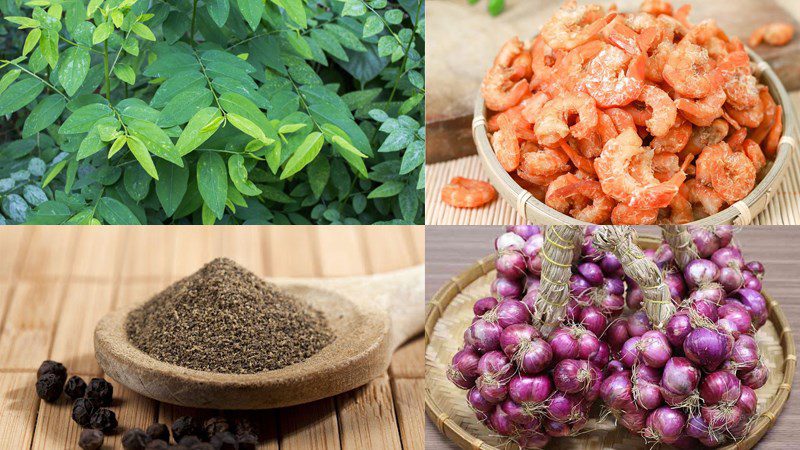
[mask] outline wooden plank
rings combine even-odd
[[[131,229],[125,239],[121,271],[121,280],[133,279],[137,280],[153,278],[169,278],[171,273],[174,250],[174,243],[172,239],[173,232],[170,227],[148,226]]]
[[[178,279],[191,274],[220,254],[221,248],[221,242],[212,239],[212,235],[205,232],[202,226],[189,226],[178,229],[170,230],[169,239],[174,242],[175,250],[173,255],[171,271],[173,278]]]
[[[402,449],[394,409],[393,398],[388,376],[384,375],[370,382],[366,385],[336,397],[341,436],[342,450],[371,448],[390,449]]]
[[[413,265],[415,260],[410,239],[403,226],[382,226],[380,227],[366,227],[361,233],[362,240],[371,273],[378,273],[396,270]]]
[[[316,229],[316,250],[320,263],[321,275],[326,277],[347,276],[365,274],[369,272],[369,264],[364,249],[364,245],[360,233],[361,227],[328,227]],[[384,244],[377,242],[369,242],[377,247]]]
[[[215,233],[215,238],[220,241],[220,256],[228,257],[234,260],[256,274],[262,276],[266,275],[267,264],[264,252],[264,236],[260,229],[256,227],[221,227],[222,232]]]
[[[102,372],[94,356],[93,334],[95,326],[104,315],[111,310],[114,299],[115,291],[112,280],[98,282],[69,281],[60,314],[50,354],[50,358],[63,363],[71,373],[75,373],[85,376],[99,376]]]
[[[317,257],[316,234],[312,226],[272,226],[266,227],[262,250],[265,254],[265,263],[268,270],[268,275],[279,277],[308,277],[319,275],[321,271]]]
[[[63,395],[56,403],[39,402],[39,408],[35,431],[33,433],[32,449],[49,449],[58,448],[62,449],[73,448],[77,448],[77,444],[82,428],[75,422],[71,418],[72,402],[67,396]],[[37,400],[35,393],[30,394]]]
[[[412,237],[412,243],[414,251],[414,260],[416,264],[424,264],[425,260],[425,226],[415,226],[413,227],[407,227],[408,232]]]
[[[332,450],[340,448],[339,428],[333,399],[324,399],[319,401],[299,406],[281,409],[279,413],[280,446],[281,450],[303,450],[307,449],[324,450]]]
[[[169,285],[166,279],[162,280],[155,279],[135,282],[131,281],[122,283],[119,287],[118,294],[114,296],[115,301],[112,307],[114,309],[136,304],[144,303]]]
[[[420,337],[409,342],[397,349],[393,356],[389,369],[389,375],[393,378],[424,378],[424,339]]]
[[[424,378],[418,378],[416,379],[392,379],[392,390],[395,403],[395,409],[397,413],[398,426],[404,450],[421,450],[425,447],[424,432],[424,414],[423,410]]]
[[[138,428],[145,429],[155,421],[158,415],[158,402],[152,400],[134,392],[119,383],[112,380],[114,387],[114,394],[115,400],[112,406],[117,415],[118,421],[120,425],[118,433],[107,438],[105,445],[111,448],[121,448],[121,437],[124,432],[133,428]]]
[[[31,446],[39,401],[35,392],[35,373],[0,373],[0,435],[4,449],[27,449]]]
[[[74,238],[78,231],[78,226],[47,227],[43,226],[35,226],[31,234],[28,249],[25,253],[25,258],[20,268],[19,276],[21,279],[40,278],[52,279],[69,277],[74,255],[75,242]]]
[[[3,227],[3,231],[0,234],[0,247],[3,252],[3,256],[0,260],[0,280],[13,278],[15,271],[19,269],[20,258],[29,242],[28,237],[32,231],[33,227]]]
[[[115,280],[120,266],[119,262],[126,242],[126,230],[122,227],[88,227],[80,228],[76,237],[77,242],[72,267],[71,280],[79,279],[92,280]]]
[[[21,281],[16,284],[0,338],[0,369],[37,369],[42,361],[48,357],[52,335],[59,309],[59,303],[64,293],[64,285],[60,282],[34,281]]]

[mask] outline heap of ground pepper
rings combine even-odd
[[[305,303],[264,280],[227,258],[219,258],[212,261],[195,273],[173,284],[130,314],[125,326],[130,340],[138,348],[159,360],[193,369],[212,372],[245,374],[278,369],[304,360],[317,353],[334,339],[323,315]]]

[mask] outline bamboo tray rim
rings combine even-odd
[[[778,302],[772,299],[766,292],[762,291],[769,308],[769,320],[773,323],[780,338],[784,358],[783,363],[783,379],[777,391],[765,409],[758,415],[751,430],[743,440],[717,448],[717,450],[748,450],[754,447],[767,431],[772,428],[785,405],[791,390],[796,366],[796,358],[795,343],[790,325]],[[425,332],[425,341],[426,354],[435,325],[444,313],[452,300],[466,287],[479,278],[494,271],[495,254],[491,254],[479,260],[448,281],[434,294],[426,305]],[[437,404],[426,383],[425,394],[425,409],[429,418],[444,435],[464,450],[499,450],[498,448],[472,435],[448,416]],[[656,246],[659,240],[652,236],[639,236],[637,242],[646,246]]]
[[[726,224],[747,225],[765,209],[783,180],[790,165],[790,158],[798,148],[798,130],[797,119],[791,98],[780,80],[770,65],[751,49],[745,47],[753,63],[753,74],[767,85],[772,96],[783,109],[783,134],[780,140],[776,157],[768,171],[750,193],[743,199],[715,214],[692,222],[686,225],[711,225]],[[473,138],[483,165],[491,182],[499,192],[527,222],[541,224],[591,225],[555,210],[536,198],[518,184],[498,162],[488,137],[486,109],[480,90],[476,98],[472,128]]]

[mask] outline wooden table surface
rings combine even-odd
[[[800,329],[800,272],[797,260],[800,249],[800,227],[747,227],[738,232],[737,239],[747,260],[761,260],[766,268],[765,288],[780,304],[794,330]],[[438,226],[426,228],[426,301],[449,279],[458,274],[479,259],[492,252],[494,238],[502,232],[502,228],[485,226],[455,227]],[[794,377],[793,392],[773,428],[766,434],[757,447],[761,450],[767,449],[784,450],[798,447],[797,433],[800,428],[800,397],[798,389],[800,377]],[[425,438],[427,450],[454,450],[459,448],[446,439],[426,417]],[[641,227],[640,232],[648,234],[659,234],[656,227]]]
[[[103,375],[94,358],[92,335],[96,322],[107,312],[122,305],[144,301],[176,279],[189,274],[216,256],[229,256],[258,274],[266,276],[331,277],[384,272],[422,263],[424,256],[424,233],[422,227],[271,227],[3,227],[0,239],[0,447],[11,449],[75,449],[81,428],[70,419],[71,403],[65,395],[54,405],[39,400],[35,393],[35,372],[43,359],[63,361],[70,373],[88,377]],[[399,349],[385,375],[356,390],[310,404],[275,410],[224,413],[233,416],[245,414],[261,428],[262,449],[423,449],[423,343],[420,336]],[[218,414],[210,410],[192,410],[152,401],[114,382],[115,402],[112,408],[118,416],[121,431],[107,439],[104,448],[120,448],[121,433],[132,426],[144,428],[155,421],[168,423],[185,413],[202,417]]]

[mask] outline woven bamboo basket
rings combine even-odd
[[[476,299],[489,295],[489,285],[495,277],[494,267],[495,255],[490,255],[479,261],[441,287],[426,306],[425,340],[426,350],[425,402],[427,414],[443,434],[462,448],[472,450],[515,449],[519,447],[503,440],[481,424],[467,404],[465,391],[454,386],[446,377],[446,370],[453,356],[463,343],[462,335],[473,319],[472,306]],[[795,372],[796,362],[795,344],[788,321],[777,302],[765,294],[769,310],[769,320],[756,335],[758,346],[770,373],[767,383],[757,391],[758,399],[757,417],[748,435],[743,440],[719,448],[726,450],[746,450],[752,448],[775,423],[789,396]],[[547,449],[616,449],[647,450],[653,448],[640,437],[615,424],[612,417],[600,421],[595,413],[579,436],[552,439]],[[655,248],[659,241],[652,237],[640,237],[638,244],[648,248]]]
[[[783,107],[784,132],[779,145],[775,161],[751,193],[743,199],[720,212],[692,223],[698,225],[713,225],[724,224],[747,225],[765,208],[778,188],[787,171],[792,153],[798,149],[798,131],[797,118],[790,97],[772,68],[752,50],[748,49],[752,63],[754,75],[767,86],[776,102]],[[483,99],[479,93],[476,103],[473,122],[473,137],[484,167],[491,182],[505,200],[509,202],[527,222],[538,224],[551,224],[584,225],[588,224],[556,211],[537,199],[529,192],[518,185],[499,163],[489,141],[486,127],[487,113]]]

